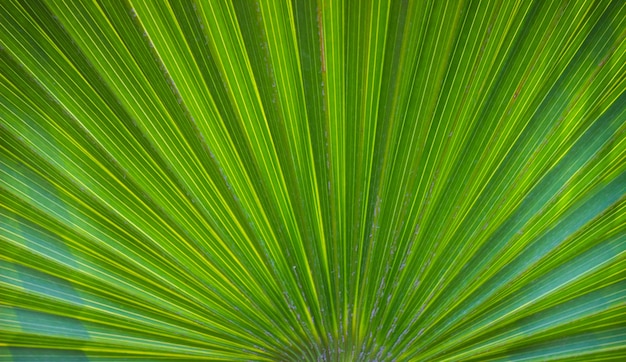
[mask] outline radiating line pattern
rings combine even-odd
[[[516,1],[158,0],[1,0],[0,5],[0,361],[153,361],[160,360],[351,361],[618,360],[626,357],[626,3],[622,1]]]

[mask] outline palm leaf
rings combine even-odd
[[[202,360],[453,360],[618,359],[626,354],[626,253],[626,70],[626,4],[620,1],[203,1],[107,1],[5,0],[0,3],[1,76],[0,127],[0,359],[27,361]]]

